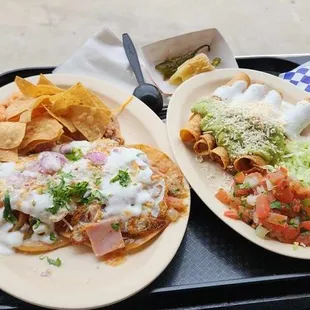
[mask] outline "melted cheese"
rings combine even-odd
[[[46,243],[53,243],[49,234],[54,233],[54,223],[60,221],[68,214],[76,209],[77,205],[71,201],[66,207],[61,208],[53,215],[48,209],[53,207],[53,197],[48,184],[59,184],[65,179],[65,186],[79,182],[87,182],[89,191],[100,191],[102,195],[106,197],[106,201],[102,208],[103,217],[117,217],[121,219],[126,227],[126,222],[132,217],[137,217],[143,214],[149,214],[156,218],[160,211],[160,203],[164,200],[165,188],[164,178],[155,176],[145,153],[137,149],[121,147],[107,147],[101,142],[74,141],[65,146],[69,149],[79,148],[84,156],[76,161],[67,160],[62,154],[58,153],[62,148],[56,147],[53,152],[44,152],[34,157],[21,159],[20,163],[0,163],[0,191],[2,195],[1,200],[5,192],[9,193],[12,210],[18,210],[34,218],[39,219],[41,223],[32,227],[33,233],[29,241],[40,241]],[[23,234],[19,232],[11,233],[12,224],[5,221],[2,216],[4,208],[0,208],[0,254],[11,253],[13,247],[21,244]],[[105,162],[98,164],[92,162],[87,155],[92,152],[104,152]],[[126,186],[118,181],[114,182],[110,181],[116,177],[121,170],[129,174],[130,180]]]

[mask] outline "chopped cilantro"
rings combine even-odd
[[[292,218],[291,220],[290,218],[289,225],[290,225],[296,228],[300,227],[299,226],[299,222],[300,222],[299,218]]]
[[[119,170],[118,174],[113,178],[110,181],[110,183],[114,183],[118,181],[122,187],[127,187],[131,181],[131,179],[129,173],[128,174],[127,170]]]
[[[179,188],[175,188],[170,190],[171,194],[175,195],[181,190]]]
[[[270,208],[273,209],[281,209],[281,202],[276,200],[272,202],[271,201]]]
[[[112,223],[111,226],[115,231],[119,231],[120,228],[120,224],[118,223]]]
[[[56,260],[52,259],[47,256],[40,256],[39,259],[42,260],[46,259],[49,264],[52,265],[57,266],[55,267],[60,267],[62,263],[60,259],[58,257]]]
[[[54,232],[53,232],[51,233],[50,234],[50,240],[52,241],[56,241],[57,238]]]
[[[303,207],[309,207],[310,205],[310,198],[305,198],[307,199],[302,200],[302,203]]]
[[[92,190],[88,196],[82,198],[81,203],[85,204],[89,204],[93,202],[93,201],[97,201],[99,203],[103,203],[107,201],[107,197],[100,192],[102,191],[96,190]]]
[[[100,185],[102,181],[101,177],[96,177],[94,183],[97,187],[98,186]]]
[[[48,192],[52,195],[53,199],[53,207],[47,208],[45,210],[53,214],[53,215],[57,214],[59,210],[63,208],[67,208],[67,205],[70,200],[70,191],[68,187],[67,187],[63,178],[62,177],[59,184],[53,185],[49,184],[48,188]]]
[[[83,181],[69,186],[69,193],[70,197],[72,197],[83,198],[86,193],[89,189],[88,188],[88,183],[87,181]]]
[[[70,173],[68,173],[61,171],[58,173],[62,178],[72,179],[74,176]]]
[[[52,265],[57,266],[55,267],[60,267],[62,263],[60,259],[58,258],[55,260],[48,257],[46,257],[49,264]]]
[[[251,187],[251,186],[248,182],[244,182],[246,183],[240,184],[239,188],[242,189],[250,189]]]
[[[10,196],[8,192],[6,192],[4,196],[4,208],[3,217],[6,221],[11,223],[14,224],[18,221],[17,220],[13,213],[11,206],[10,200]]]
[[[32,219],[33,224],[32,225],[33,229],[38,229],[39,225],[40,227],[41,221],[39,219],[35,218]]]
[[[65,155],[66,158],[72,161],[76,161],[82,158],[83,156],[83,155],[82,151],[78,148],[73,148],[71,152],[66,154]]]

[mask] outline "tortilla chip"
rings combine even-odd
[[[150,160],[151,166],[161,173],[166,176],[166,185],[168,190],[168,194],[180,198],[184,198],[189,196],[189,191],[184,185],[184,177],[180,169],[175,162],[171,159],[163,152],[159,150],[148,145],[140,144],[128,145],[134,148],[139,149],[146,154],[149,160]]]
[[[57,86],[49,80],[42,74],[40,74],[40,77],[38,81],[37,85],[47,85],[55,87]]]
[[[87,91],[92,101],[95,106],[109,110],[110,110],[102,101],[97,95],[87,89]]]
[[[88,141],[93,141],[102,138],[106,130],[106,125],[111,121],[110,119],[112,115],[111,111],[105,109],[89,107],[90,106],[73,106],[70,108],[71,120],[75,127],[85,136]]]
[[[39,253],[48,252],[68,245],[72,242],[68,239],[62,236],[59,236],[57,240],[53,243],[51,244],[47,244],[39,241],[35,242],[36,241],[31,241],[27,242],[20,246],[16,247],[17,250],[23,252],[30,254],[35,254]]]
[[[57,94],[63,92],[63,90],[55,86],[45,85],[35,85],[28,81],[17,76],[16,75],[15,82],[16,84],[20,90],[23,94],[29,97],[33,97],[34,98],[39,97],[43,95],[52,95]]]
[[[42,103],[44,102],[44,103],[48,102],[49,96],[43,95],[45,96],[41,96],[35,99],[35,101],[31,107],[20,114],[19,121],[19,122],[26,123],[30,122],[32,118],[36,117],[43,114],[45,111],[44,107],[41,106]]]
[[[52,97],[51,100],[54,103],[52,108],[52,112],[56,113],[57,111],[64,110],[66,111],[70,106],[86,106],[95,107],[96,105],[93,101],[89,94],[88,90],[80,83],[77,83],[77,84],[73,86],[69,89],[64,92],[54,100]]]
[[[63,133],[59,139],[59,143],[64,144],[69,143],[75,140],[72,139],[72,138],[64,134]]]
[[[43,104],[43,106],[48,113],[54,118],[57,120],[72,133],[76,131],[76,129],[71,120],[67,118],[61,116],[57,116],[57,115],[53,113],[47,105]]]
[[[18,152],[17,148],[13,148],[8,150],[0,149],[0,162],[17,161],[18,159]]]
[[[40,141],[44,142],[56,140],[63,133],[62,126],[58,121],[46,114],[32,119],[29,123],[27,123],[26,131],[24,139],[20,145],[19,149],[24,153],[25,149],[29,145],[33,142],[37,142]]]
[[[17,147],[21,144],[23,139],[25,135],[26,125],[22,123],[12,122],[0,122],[0,149],[12,149]]]
[[[15,101],[12,102],[7,108],[5,112],[6,120],[8,120],[12,119],[17,116],[18,116],[25,111],[26,111],[32,108],[37,99],[33,98],[29,99],[19,99]]]

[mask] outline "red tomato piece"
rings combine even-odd
[[[274,194],[276,199],[284,203],[290,203],[293,201],[294,197],[294,195],[290,185],[289,181],[284,179],[276,185],[278,186],[275,188],[275,192]]]
[[[252,193],[252,189],[250,188],[240,188],[237,186],[236,188],[235,186],[234,192],[236,197],[247,196],[251,193]]]
[[[267,174],[267,178],[275,185],[277,185],[281,182],[286,178],[286,175],[284,174],[279,170],[275,172],[271,172]]]
[[[310,246],[310,236],[309,232],[303,232],[305,233],[301,233],[296,240],[297,242],[305,244],[306,246]]]
[[[236,209],[241,205],[241,199],[238,197],[232,197],[229,205],[233,208]]]
[[[224,214],[225,216],[230,218],[233,219],[237,220],[240,219],[238,213],[238,211],[236,210],[228,210],[224,212]]]
[[[234,177],[235,182],[238,184],[239,184],[243,183],[245,178],[245,174],[242,172],[238,172]]]
[[[307,230],[310,230],[310,221],[305,221],[300,224],[300,228],[303,228]]]
[[[220,188],[216,194],[215,197],[224,204],[229,205],[231,201],[231,197],[230,197],[229,193],[222,188]]]
[[[289,225],[283,230],[282,235],[283,233],[283,240],[281,240],[282,242],[289,243],[293,243],[300,233],[300,229]]]
[[[267,195],[263,194],[259,194],[256,200],[256,216],[260,219],[264,219],[268,217],[270,213],[270,204]]]

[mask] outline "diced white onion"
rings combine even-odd
[[[270,232],[267,229],[260,225],[259,224],[256,228],[255,232],[257,236],[263,239],[265,239],[265,236]]]
[[[269,190],[269,191],[273,189],[273,185],[269,179],[266,179],[267,190]]]
[[[249,184],[249,185],[251,188],[256,187],[259,183],[260,182],[257,176],[255,175],[248,175],[250,176],[246,176],[244,182],[242,183],[247,184],[245,183]]]
[[[172,208],[167,211],[167,216],[170,221],[174,222],[180,217],[180,213],[174,209]]]
[[[262,193],[266,193],[266,191],[264,187],[262,186],[257,186],[257,188],[256,189],[258,194]]]
[[[246,198],[248,204],[252,206],[255,206],[257,197],[256,195],[249,194],[251,195],[247,196],[247,200]]]

